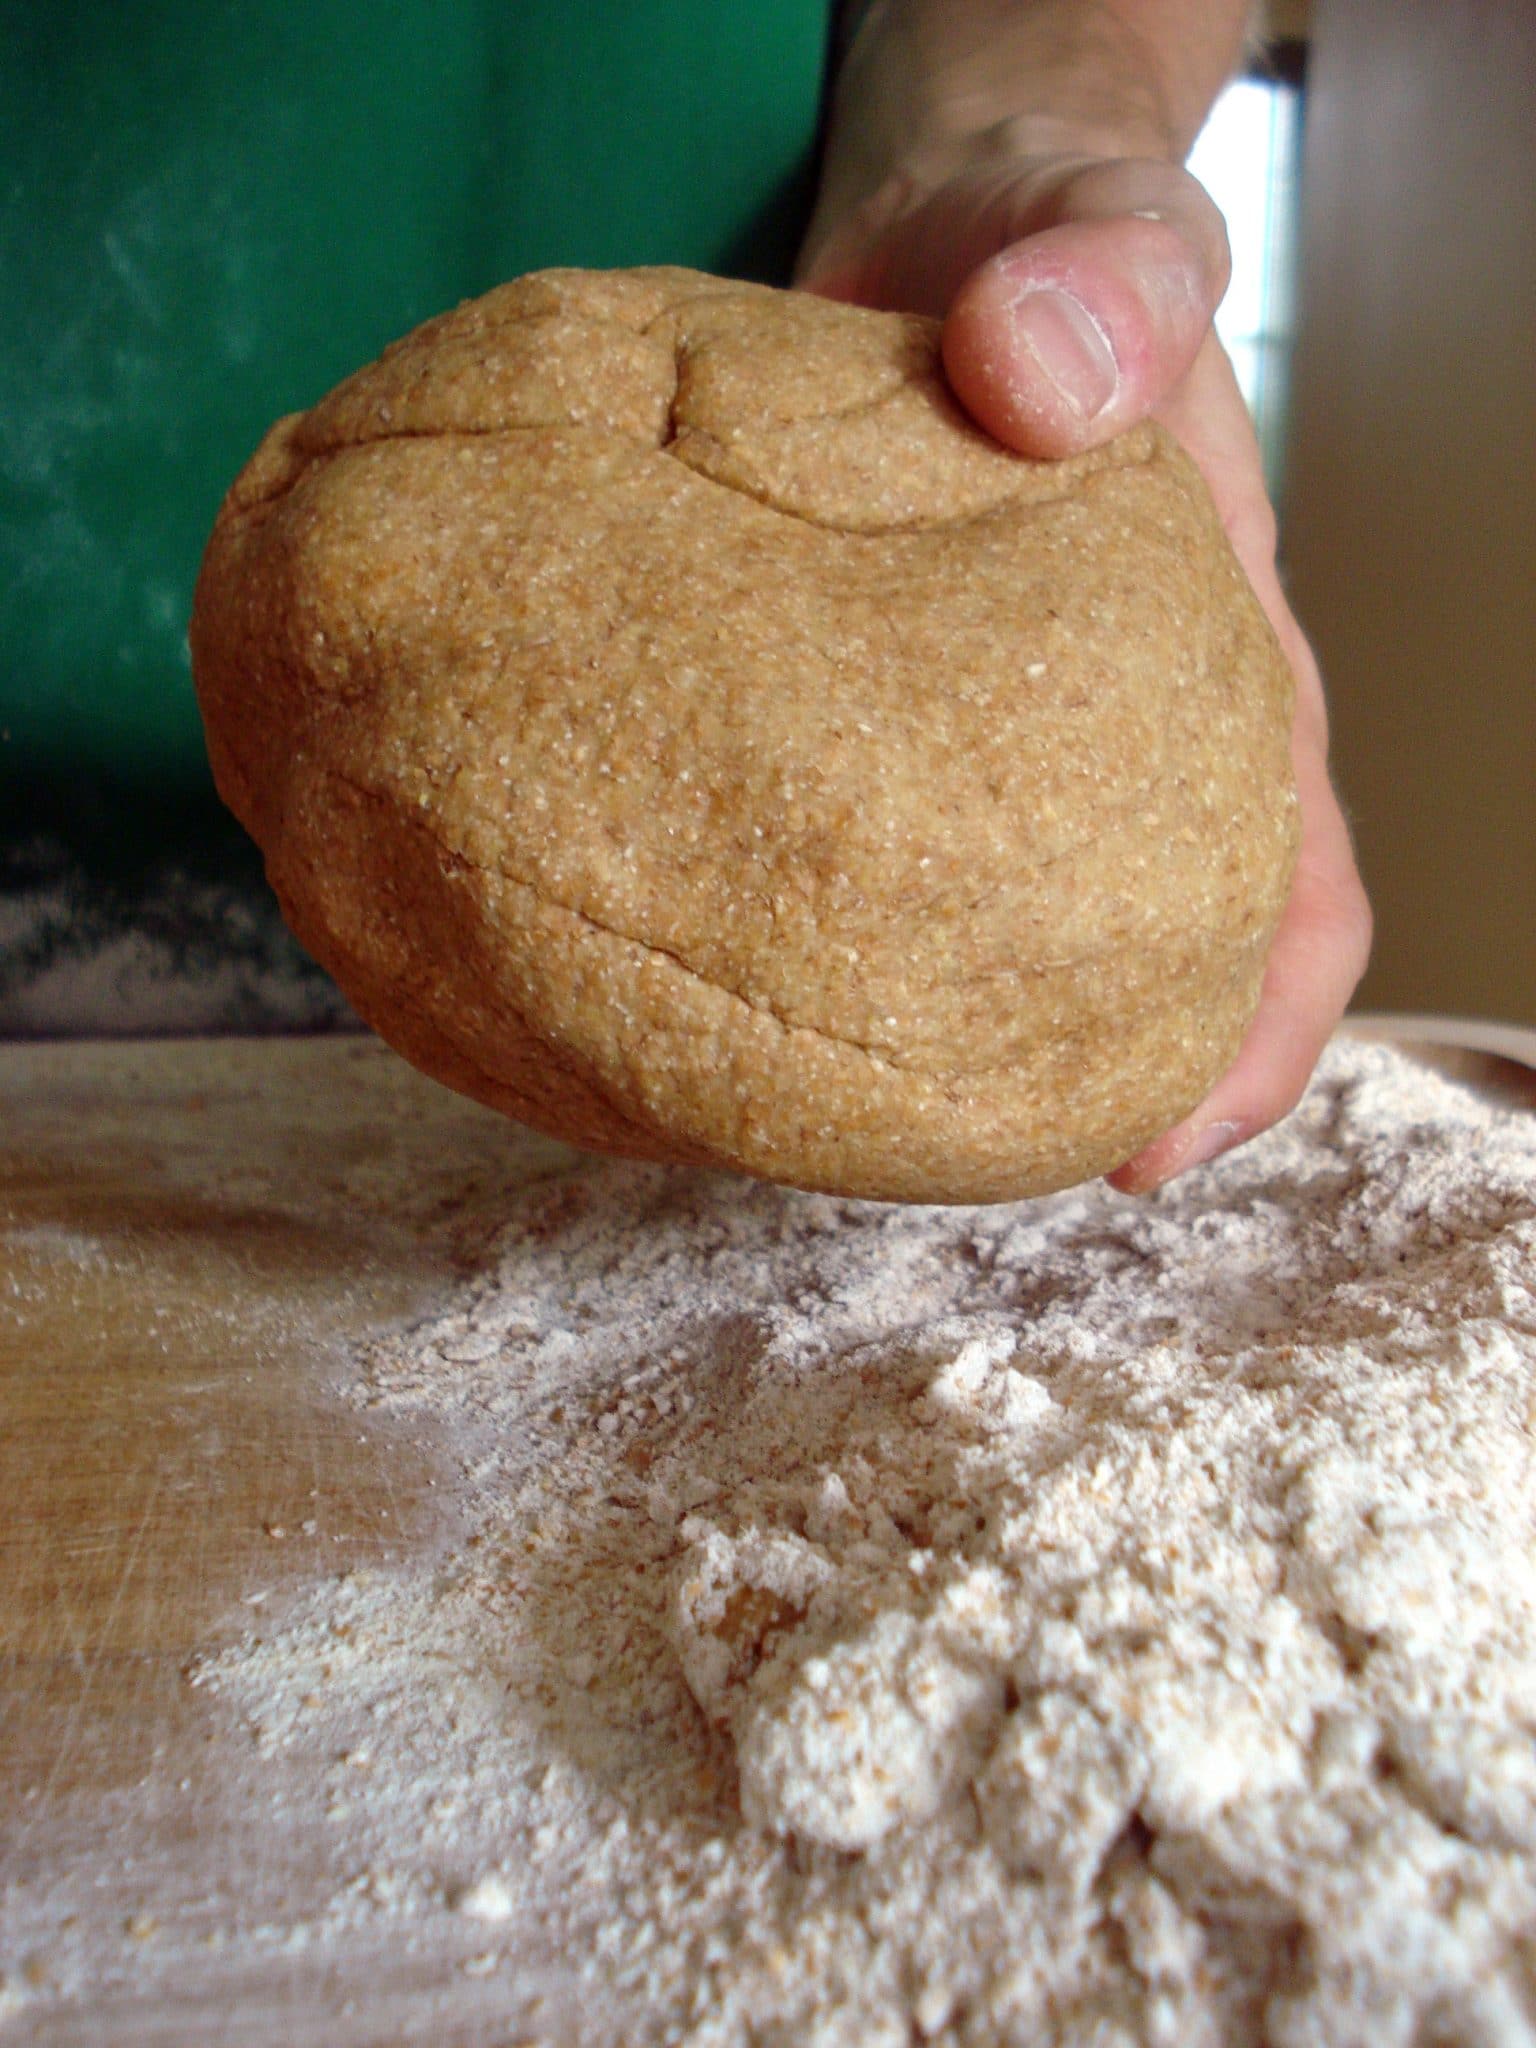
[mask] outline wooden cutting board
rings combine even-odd
[[[428,1310],[451,1286],[466,1246],[493,1224],[504,1191],[556,1149],[424,1080],[369,1038],[0,1046],[0,2042],[322,2042],[495,2038],[474,2020],[484,1995],[448,1955],[404,1957],[346,1945],[313,1958],[225,1940],[230,1923],[294,1922],[338,1885],[338,1842],[296,1811],[275,1811],[270,1779],[241,1786],[250,1760],[186,1669],[346,1566],[418,1557],[455,1536],[451,1477],[434,1468],[435,1453],[338,1397],[347,1350],[372,1331]]]
[[[380,1923],[311,1945],[296,1935],[348,1879],[345,1844],[270,1761],[256,1770],[244,1732],[186,1677],[191,1662],[270,1624],[347,1565],[418,1566],[464,1534],[443,1450],[345,1397],[358,1342],[440,1306],[506,1212],[510,1190],[561,1157],[561,1151],[425,1081],[369,1038],[0,1047],[0,2043],[211,2043],[277,2048],[429,2040],[514,2046],[502,2023],[508,1987],[475,1976],[475,1927],[412,1941]],[[1459,1032],[1536,1060],[1536,1033]],[[1457,1028],[1422,1018],[1391,1035],[1454,1041]],[[1443,1050],[1436,1063],[1486,1081],[1475,1059]],[[1507,1069],[1512,1098],[1536,1102],[1536,1080]]]

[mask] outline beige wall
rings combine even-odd
[[[1438,1010],[1536,1023],[1536,0],[1321,0],[1315,9],[1308,99],[1300,324],[1286,484],[1285,550],[1294,602],[1320,651],[1333,705],[1336,763],[1378,916],[1378,950],[1360,1000],[1376,1007]]]

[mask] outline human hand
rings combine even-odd
[[[1226,233],[1217,209],[1194,179],[1166,159],[1068,151],[1055,135],[1040,149],[1017,126],[990,132],[938,165],[898,172],[861,203],[844,210],[824,199],[806,242],[797,283],[841,299],[942,317],[944,362],[954,390],[981,426],[1022,454],[1055,459],[1095,445],[1150,414],[1185,445],[1206,477],[1227,532],[1295,672],[1293,752],[1303,831],[1290,897],[1270,951],[1259,1007],[1235,1061],[1196,1110],[1109,1177],[1123,1191],[1143,1193],[1265,1130],[1294,1108],[1365,967],[1371,917],[1327,767],[1327,717],[1318,665],[1286,601],[1276,568],[1276,527],[1248,412],[1211,322],[1229,275]]]

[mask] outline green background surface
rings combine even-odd
[[[532,267],[674,261],[782,282],[807,205],[826,40],[826,0],[616,0],[581,6],[554,0],[58,0],[50,6],[0,3],[0,799],[3,836],[13,846],[30,830],[107,836],[117,856],[217,831],[186,655],[185,628],[199,556],[223,491],[273,416],[308,404],[396,335],[445,306]]]

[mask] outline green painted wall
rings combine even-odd
[[[184,632],[199,555],[222,492],[273,416],[304,405],[421,318],[531,267],[671,261],[782,280],[805,209],[825,43],[826,0],[588,0],[56,0],[48,6],[0,0],[0,795],[0,835],[36,810],[89,809],[108,790],[169,807],[206,798],[207,776],[187,665]]]

